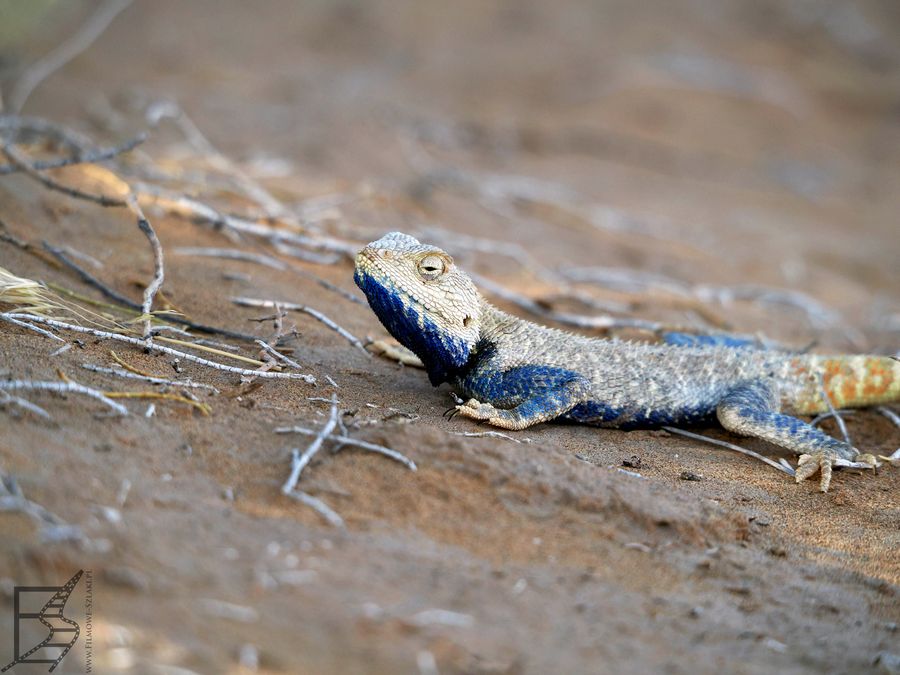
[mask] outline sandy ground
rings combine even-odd
[[[185,375],[220,388],[208,418],[182,404],[160,401],[148,419],[146,402],[126,401],[131,416],[111,419],[94,400],[30,395],[53,413],[49,423],[10,407],[0,410],[0,469],[15,476],[27,496],[85,532],[84,542],[46,543],[26,515],[0,513],[0,662],[11,659],[12,585],[62,583],[79,568],[93,572],[93,672],[249,672],[282,673],[765,673],[876,672],[879,652],[900,653],[900,470],[837,474],[827,495],[743,456],[659,432],[620,432],[546,424],[514,435],[530,443],[452,435],[483,428],[440,417],[452,400],[418,370],[366,355],[308,316],[291,314],[299,334],[285,343],[321,384],[269,381],[250,388],[233,376],[181,362]],[[809,294],[831,311],[812,322],[796,308],[738,300],[705,305],[725,327],[823,351],[895,352],[899,345],[900,17],[893,3],[615,2],[195,2],[135,1],[90,50],[42,85],[26,108],[111,142],[146,127],[137,111],[162,97],[177,101],[217,147],[286,202],[343,195],[315,225],[347,241],[364,243],[392,229],[434,234],[467,268],[532,297],[548,299],[547,281],[511,257],[454,243],[453,233],[516,243],[548,270],[598,266],[638,268],[693,284],[790,288]],[[250,321],[266,311],[234,307],[228,297],[242,295],[304,303],[324,311],[357,336],[386,337],[374,314],[293,270],[174,254],[181,246],[235,246],[222,232],[150,212],[167,255],[166,297],[195,320],[269,337],[273,324]],[[103,263],[94,273],[136,301],[152,272],[151,255],[129,215],[48,193],[21,176],[0,178],[0,216],[22,240],[70,245]],[[329,527],[315,512],[279,494],[297,438],[275,435],[277,425],[323,425],[334,391],[352,435],[405,452],[420,470],[351,449],[320,454],[300,484],[340,513],[347,528]],[[141,386],[83,370],[82,363],[111,364],[110,343],[89,339],[53,358],[57,342],[7,325],[0,330],[0,375],[55,380],[59,371],[99,389],[137,389]],[[666,292],[631,293],[583,287],[594,299],[627,305],[629,316],[680,324],[697,322],[696,310]],[[0,264],[15,273],[100,297],[71,274],[2,242]],[[189,182],[197,159],[165,122],[139,152]],[[873,411],[846,419],[855,444],[888,455],[900,444],[900,431]],[[354,294],[350,260],[329,264],[291,263]],[[173,377],[172,359],[124,347],[116,352],[138,369]],[[56,671],[83,672],[84,640]],[[53,36],[28,44],[23,61],[44,51]],[[773,458],[787,455],[764,443],[740,442]],[[641,467],[618,471],[635,454]],[[561,310],[592,311],[572,302]]]

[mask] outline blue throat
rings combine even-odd
[[[391,335],[420,358],[425,366],[430,382],[435,386],[450,380],[464,368],[469,360],[471,350],[465,342],[444,331],[419,311],[414,305],[404,302],[399,294],[376,278],[357,269],[353,279],[366,296],[370,306]]]

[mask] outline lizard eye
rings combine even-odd
[[[434,280],[446,272],[447,266],[446,262],[441,256],[435,255],[428,255],[418,262],[417,269],[419,275],[425,280]]]

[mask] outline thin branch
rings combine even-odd
[[[88,264],[95,269],[101,269],[104,267],[104,263],[93,256],[68,245],[63,245],[60,250],[62,250],[65,254],[78,259]]]
[[[118,183],[117,187],[126,193],[125,199],[113,198],[103,195],[97,195],[63,185],[34,169],[28,158],[9,141],[5,141],[2,150],[9,160],[28,175],[49,189],[59,191],[69,196],[94,202],[104,206],[115,206],[126,207],[137,216],[139,228],[150,242],[154,261],[154,277],[145,289],[141,308],[143,320],[143,336],[148,342],[151,338],[151,312],[153,300],[163,283],[164,279],[163,251],[158,238],[151,224],[144,214],[136,197],[127,183],[113,174],[108,174]]]
[[[83,153],[78,153],[70,157],[60,158],[49,160],[35,161],[31,163],[32,168],[39,171],[59,168],[81,164],[97,163],[108,160],[129,152],[146,141],[148,137],[147,133],[142,133],[116,146],[105,148],[100,148]],[[22,171],[22,169],[11,163],[4,165],[0,165],[0,175],[6,175]]]
[[[8,322],[29,330],[31,330],[59,342],[64,342],[66,341],[51,332],[33,325],[25,321],[14,319],[4,315],[0,315],[0,318]]]
[[[839,415],[851,415],[858,411],[851,409],[840,409],[822,413],[816,416],[810,421],[810,425],[816,427],[823,421]]]
[[[32,138],[49,139],[66,148],[71,152],[77,155],[86,152],[95,145],[92,139],[81,133],[58,123],[37,117],[16,115],[0,115],[0,131],[11,132],[13,140],[22,138],[24,142]]]
[[[321,430],[302,454],[294,452],[292,459],[292,466],[291,473],[282,487],[282,493],[288,495],[294,490],[303,470],[317,453],[320,449],[325,438],[332,433],[337,424],[339,412],[337,396],[333,394],[331,400],[331,408],[328,420]]]
[[[533,442],[530,438],[518,439],[502,432],[491,431],[477,432],[469,432],[450,431],[446,433],[466,437],[471,437],[478,438],[487,437],[500,438],[517,443],[529,443]]]
[[[297,362],[278,351],[270,345],[262,340],[258,339],[254,341],[266,352],[270,354],[278,360],[283,362],[285,364],[298,370],[302,370],[302,366]]]
[[[321,500],[305,492],[296,490],[284,494],[294,499],[313,509],[318,513],[331,525],[337,527],[344,527],[344,522],[340,515],[337,513]]]
[[[105,207],[127,207],[126,199],[91,193],[64,185],[36,170],[32,165],[26,155],[19,150],[9,141],[5,141],[0,149],[10,162],[21,172],[40,183],[48,189],[59,192],[71,197],[95,203]]]
[[[41,538],[45,541],[52,541],[75,540],[83,543],[88,541],[79,527],[68,524],[64,520],[41,505],[26,498],[14,477],[0,474],[0,511],[18,511],[31,517],[41,525]]]
[[[833,416],[837,423],[844,439],[847,445],[853,447],[844,420],[835,409],[832,403],[828,392],[825,386],[821,373],[817,373],[817,380],[824,400],[831,416]]]
[[[230,359],[251,364],[257,367],[264,365],[263,361],[244,356],[239,353],[230,351],[224,351],[215,347],[203,345],[197,343],[169,337],[157,336],[157,340],[163,342],[190,348],[224,357]]]
[[[639,319],[614,317],[607,315],[592,316],[549,310],[534,300],[503,286],[496,282],[474,273],[469,274],[478,287],[531,313],[556,322],[582,329],[601,330],[609,330],[619,328],[635,328],[656,331],[662,329],[663,325],[657,322]]]
[[[199,410],[205,416],[209,416],[211,409],[208,405],[200,402],[193,397],[183,396],[176,394],[150,391],[126,392],[105,391],[104,395],[110,398],[131,398],[172,400],[187,404]]]
[[[284,241],[308,246],[313,240],[288,230],[223,213],[208,204],[176,192],[145,183],[136,183],[133,187],[140,200],[144,203],[156,206],[169,214],[192,220],[205,221],[218,228],[226,228],[239,233],[259,237],[273,244]],[[342,288],[291,264],[290,270],[295,273],[314,282],[356,304],[366,304],[363,300]],[[345,253],[350,249],[358,246],[346,244],[341,251]]]
[[[143,337],[149,341],[151,337],[151,314],[152,304],[155,296],[162,286],[164,279],[163,251],[159,240],[153,228],[142,212],[135,197],[130,196],[129,203],[136,210],[138,217],[138,225],[149,241],[153,252],[154,264],[154,276],[151,282],[145,289],[143,295],[143,302],[141,310],[144,317],[144,324]]]
[[[8,404],[14,404],[39,416],[50,421],[51,417],[50,414],[45,410],[39,406],[23,398],[10,394],[5,391],[0,391],[2,398],[0,398],[0,406]]]
[[[218,150],[207,138],[179,104],[174,101],[160,101],[149,108],[146,114],[149,121],[154,124],[167,117],[174,121],[190,144],[204,156],[215,169],[234,179],[247,196],[261,206],[269,217],[280,218],[286,221],[293,227],[299,229],[301,224],[280,201],[229,158]]]
[[[80,326],[42,317],[38,317],[27,314],[6,313],[0,314],[0,318],[8,318],[23,319],[40,323],[64,330],[82,333],[126,343],[142,348],[179,357],[197,364],[223,371],[247,376],[271,379],[293,379],[302,380],[312,384],[316,381],[312,375],[293,373],[271,372],[262,372],[225,365],[184,352],[160,345],[155,342],[150,344],[141,339],[115,333]]]
[[[223,350],[237,353],[240,352],[240,348],[229,344],[207,339],[194,339],[192,344],[196,346],[207,346],[216,348]]]
[[[879,459],[886,462],[895,467],[900,467],[900,447],[889,456],[879,455],[878,458]]]
[[[198,247],[181,247],[175,249],[174,253],[177,255],[207,257],[221,258],[255,263],[279,270],[285,270],[287,266],[282,262],[268,255],[237,249],[209,248]]]
[[[44,241],[43,246],[54,258],[77,274],[84,283],[98,290],[106,297],[128,308],[138,312],[142,311],[142,305],[122,295],[102,282],[86,270],[70,259],[64,251]],[[158,320],[185,326],[203,333],[220,335],[249,342],[256,341],[255,336],[227,329],[219,328],[199,323],[178,315],[166,314],[165,316],[155,315]]]
[[[319,311],[306,305],[286,302],[239,297],[231,297],[232,302],[240,306],[262,308],[274,308],[279,307],[286,310],[299,311],[312,316],[330,328],[335,331],[368,356],[372,356],[365,348],[361,341],[341,326]]]
[[[9,111],[18,113],[36,87],[47,78],[90,47],[112,22],[116,16],[131,4],[131,0],[110,0],[91,15],[74,34],[60,44],[52,51],[31,65],[20,76],[13,87],[8,100]]]
[[[786,474],[793,476],[794,472],[781,464],[759,454],[751,450],[723,441],[711,438],[684,430],[668,426],[662,426],[665,431],[729,449],[754,458],[759,460]]]
[[[120,294],[116,291],[106,285],[86,270],[70,259],[63,250],[52,245],[46,241],[42,242],[43,247],[61,263],[66,267],[75,272],[84,283],[100,291],[104,296],[113,301],[124,306],[137,311],[141,311],[141,305]]]
[[[130,372],[120,368],[115,368],[105,367],[93,364],[84,363],[81,367],[87,370],[103,374],[113,375],[127,379],[133,379],[161,385],[176,387],[195,388],[208,390],[218,394],[219,390],[214,386],[203,383],[199,383],[188,380],[173,380]]]
[[[693,298],[704,303],[716,302],[720,305],[726,305],[737,300],[754,302],[764,306],[779,305],[802,310],[813,327],[821,328],[836,324],[840,319],[838,312],[800,291],[755,285],[718,286],[703,284],[692,284],[664,275],[637,269],[594,266],[561,270],[560,274],[569,281],[592,284],[617,291],[636,293],[659,291],[682,298]]]
[[[412,471],[418,470],[415,462],[397,451],[383,446],[349,437],[343,434],[331,434],[327,436],[327,440],[336,442],[342,445],[346,445],[381,454],[403,464]],[[283,434],[290,433],[296,433],[309,436],[317,436],[321,433],[305,427],[293,426],[295,427],[280,427],[275,429],[275,433]]]
[[[128,416],[128,409],[105,396],[103,392],[71,381],[64,382],[21,380],[0,381],[0,390],[14,391],[19,390],[27,390],[50,391],[58,393],[74,393],[86,395],[97,399],[122,416]]]
[[[271,242],[274,247],[279,253],[307,262],[323,265],[331,265],[335,264],[341,260],[343,256],[337,253],[321,253],[296,246],[289,245],[276,240]]]
[[[885,406],[878,406],[876,409],[877,411],[891,421],[896,427],[900,428],[900,416],[895,412],[889,408]]]

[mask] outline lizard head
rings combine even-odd
[[[455,266],[452,258],[439,248],[421,243],[411,236],[397,232],[392,232],[366,246],[356,257],[355,282],[365,294],[371,307],[387,330],[401,343],[418,355],[423,362],[434,386],[446,380],[466,364],[479,337],[480,321],[480,306],[478,293],[471,279]]]

